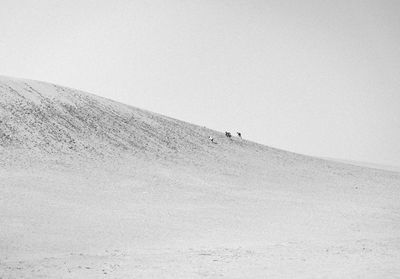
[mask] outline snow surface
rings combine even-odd
[[[301,155],[272,148],[234,137],[230,140],[222,133],[142,110],[76,90],[42,82],[0,77],[0,278],[400,278],[400,173],[360,167]],[[217,144],[207,140],[211,134]]]

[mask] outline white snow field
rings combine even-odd
[[[234,137],[230,140],[222,133],[142,110],[76,90],[42,82],[0,77],[0,278],[284,278],[400,278],[400,173],[354,166],[279,150]],[[215,139],[216,145],[207,140],[210,135]]]

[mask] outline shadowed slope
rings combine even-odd
[[[65,153],[78,152],[88,152],[96,154],[104,154],[116,152],[147,152],[164,154],[170,152],[195,150],[205,142],[204,135],[198,127],[191,125],[183,125],[182,122],[131,107],[86,93],[80,91],[41,82],[0,78],[0,114],[2,121],[0,127],[2,131],[0,145],[4,147],[8,146],[45,151],[50,153],[61,152]]]

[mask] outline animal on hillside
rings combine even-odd
[[[225,133],[226,137],[231,138],[232,137],[231,133],[226,131]]]
[[[239,132],[237,132],[238,137],[241,138],[242,138],[241,133]]]

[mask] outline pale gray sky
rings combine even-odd
[[[0,19],[0,74],[47,81],[87,91],[135,106],[222,131],[241,131],[244,137],[265,144],[301,153],[400,166],[400,1],[305,0],[297,1],[171,0],[167,1],[99,0],[1,0]]]

